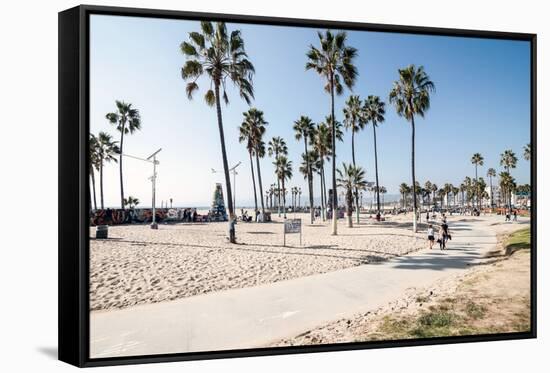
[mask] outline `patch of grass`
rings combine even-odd
[[[451,325],[455,316],[453,313],[447,312],[446,310],[442,310],[437,312],[432,312],[426,313],[420,316],[418,320],[418,325],[426,327],[437,327],[435,328],[443,327],[447,327]]]
[[[484,317],[487,311],[487,310],[486,306],[478,305],[470,300],[466,305],[465,310],[466,314],[471,318],[476,319],[480,319]]]
[[[511,255],[517,251],[520,250],[530,249],[531,245],[531,232],[530,227],[528,228],[522,229],[515,232],[510,235],[505,242],[504,246],[505,250],[505,254],[508,256]]]

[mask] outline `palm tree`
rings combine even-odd
[[[449,183],[445,183],[443,187],[443,189],[445,192],[445,196],[447,208],[449,207],[449,193],[451,193],[453,186],[453,185]]]
[[[284,139],[278,136],[272,138],[268,143],[268,153],[270,157],[274,157],[274,160],[277,160],[280,155],[288,155],[288,148]],[[280,193],[277,192],[276,195],[277,199],[277,203],[278,215],[280,218],[280,207],[281,203],[280,197]],[[280,189],[280,181],[277,176],[277,191],[281,190]]]
[[[431,185],[432,199],[435,209],[436,203],[436,193],[438,190],[438,186],[434,183]]]
[[[347,38],[347,34],[343,31],[333,34],[329,29],[324,34],[318,31],[318,36],[320,44],[320,48],[311,45],[307,53],[306,71],[312,69],[324,79],[326,83],[324,88],[326,92],[330,94],[331,98],[332,140],[332,152],[333,156],[332,165],[332,186],[333,192],[332,197],[332,234],[337,235],[337,205],[336,192],[337,188],[336,179],[336,144],[335,113],[334,96],[343,94],[343,90],[342,81],[350,90],[354,86],[358,73],[353,61],[357,55],[357,50],[346,45]]]
[[[337,185],[345,189],[348,223],[348,227],[353,227],[352,215],[353,211],[353,194],[355,190],[364,190],[366,187],[365,172],[361,167],[357,167],[352,165],[347,165],[344,162],[342,168],[337,170],[339,176]],[[337,210],[333,210],[333,215],[335,215]]]
[[[352,161],[354,166],[356,166],[355,155],[355,133],[360,131],[360,130],[364,129],[366,123],[365,118],[361,105],[361,100],[359,96],[355,95],[351,95],[346,102],[343,110],[344,116],[344,126],[346,130],[350,130],[352,135]]]
[[[378,214],[380,214],[380,197],[379,180],[378,173],[377,150],[377,142],[376,129],[379,124],[384,122],[385,108],[385,103],[377,96],[369,95],[366,101],[363,109],[367,121],[372,123],[374,143],[375,167],[375,176],[377,195],[377,206]]]
[[[511,199],[512,193],[516,187],[516,183],[514,178],[510,175],[510,173],[506,171],[507,172],[502,172],[499,174],[500,182],[500,187],[503,192],[504,192],[505,198],[507,202],[509,213],[511,213]]]
[[[471,163],[474,164],[475,168],[475,181],[477,184],[478,178],[478,166],[483,166],[484,162],[484,160],[483,156],[479,153],[475,153],[472,157],[471,159]],[[480,195],[476,193],[476,198],[478,203],[478,207],[481,208]]]
[[[517,162],[517,158],[515,154],[512,150],[505,150],[501,155],[500,165],[504,167],[507,173],[510,173],[510,169],[516,168]]]
[[[253,131],[249,122],[244,121],[239,128],[239,142],[245,142],[246,140],[246,145],[249,156],[251,172],[253,187],[255,207],[255,211],[258,211],[257,195],[255,179],[254,170],[253,159],[253,155],[255,152],[255,148],[253,136]]]
[[[256,160],[256,165],[258,177],[259,191],[260,196],[263,196],[263,190],[259,158],[263,158],[265,155],[265,144],[262,140],[265,130],[265,126],[269,123],[264,119],[263,112],[255,108],[250,108],[247,112],[243,113],[244,117],[244,123],[248,123],[250,133],[249,137],[251,138],[252,143]],[[263,198],[260,198],[262,211],[262,216],[265,216],[265,207]]]
[[[432,192],[432,183],[430,181],[426,181],[424,185],[424,188],[427,194],[428,198],[428,202],[430,205],[431,199],[430,201],[430,196]]]
[[[120,187],[121,199],[121,208],[124,208],[124,197],[123,174],[123,161],[122,163],[124,136],[127,134],[132,134],[141,128],[141,119],[138,109],[132,108],[132,104],[117,100],[115,102],[117,108],[116,112],[107,113],[106,118],[111,124],[116,125],[116,129],[120,132],[120,140],[119,145],[120,149],[119,158]]]
[[[207,104],[212,107],[216,106],[217,117],[227,194],[228,207],[231,220],[235,218],[227,156],[226,151],[221,106],[221,99],[227,105],[229,101],[226,89],[226,83],[230,80],[238,90],[241,97],[248,105],[254,97],[252,79],[255,71],[253,65],[248,58],[240,30],[234,30],[229,33],[224,22],[218,22],[214,25],[207,21],[201,21],[201,32],[190,32],[188,41],[181,42],[180,49],[187,59],[181,71],[182,78],[187,82],[186,89],[187,97],[191,100],[194,94],[199,88],[197,81],[201,76],[205,75],[209,81],[209,88],[204,97]]]
[[[362,107],[361,106],[361,100],[359,96],[355,95],[351,95],[346,102],[345,106],[343,110],[344,116],[344,126],[346,129],[351,131],[352,137],[352,162],[353,166],[356,166],[355,149],[355,133],[360,131],[360,130],[364,129],[366,122]],[[357,224],[359,224],[359,194],[357,190],[354,193],[355,201],[355,205],[357,213]]]
[[[89,145],[89,171],[91,179],[93,200],[93,206],[94,210],[97,210],[96,187],[95,182],[95,170],[99,170],[98,144],[98,139],[94,134],[90,134]],[[90,209],[92,205],[90,202]]]
[[[101,209],[104,209],[103,177],[103,172],[104,164],[112,161],[116,163],[117,162],[116,155],[121,153],[116,141],[113,141],[111,135],[104,132],[99,132],[97,139],[97,149],[99,169],[100,181],[100,195]],[[122,208],[124,209],[124,202],[123,200]]]
[[[296,211],[297,201],[298,188],[295,186],[291,188],[292,202],[292,207],[294,212]]]
[[[315,133],[313,140],[314,151],[318,154],[320,163],[319,168],[320,173],[321,195],[321,205],[322,209],[321,214],[323,222],[325,219],[326,189],[325,173],[324,168],[324,163],[330,159],[331,149],[331,137],[330,130],[327,124],[322,122],[318,124]]]
[[[410,189],[408,185],[405,183],[401,183],[400,186],[400,192],[402,196],[403,203],[403,207],[405,210],[406,206],[406,197],[409,192],[410,194]]]
[[[460,188],[458,187],[453,186],[452,188],[453,200],[453,204],[455,207],[457,203],[456,202],[456,198],[459,192],[460,192]]]
[[[496,170],[493,168],[489,168],[487,172],[487,177],[489,177],[490,185],[490,204],[491,208],[492,208],[494,204],[493,197],[493,189],[492,178],[495,177],[496,177]]]
[[[312,140],[315,135],[315,125],[309,117],[305,116],[301,116],[299,119],[294,122],[293,129],[295,132],[295,137],[299,142],[303,137],[304,143],[304,154],[308,154],[308,142]],[[311,169],[307,172],[308,180],[307,178],[309,192],[310,210],[310,221],[313,225],[314,217],[313,184],[312,179],[313,175]],[[311,164],[309,162],[309,157],[306,157],[307,167],[311,168]]]
[[[443,207],[443,203],[445,195],[446,195],[446,191],[442,188],[437,190],[437,194],[440,199],[441,207]]]
[[[134,208],[140,203],[139,199],[136,198],[131,196],[129,196],[123,201],[125,202],[125,206],[128,206],[129,209],[133,209]]]
[[[378,189],[378,194],[382,194],[382,205],[386,204],[385,203],[384,198],[384,196],[387,192],[387,190],[385,186],[380,186]]]
[[[403,69],[399,69],[399,80],[395,81],[389,96],[390,102],[394,104],[398,115],[404,117],[411,122],[412,135],[411,138],[411,157],[412,185],[416,184],[415,171],[415,116],[424,117],[425,113],[430,107],[430,94],[435,90],[435,86],[424,70],[423,65],[417,68],[414,64]],[[413,187],[413,231],[417,233],[417,216],[416,193]]]
[[[529,143],[525,145],[523,149],[524,151],[523,156],[525,160],[530,161],[531,159],[531,143]]]
[[[286,197],[285,180],[288,180],[292,178],[292,161],[289,161],[286,156],[280,155],[275,161],[277,177],[281,180],[282,189],[283,203],[284,218],[286,219]]]
[[[470,201],[473,195],[472,192],[473,188],[472,190],[473,183],[471,178],[467,176],[464,180],[463,182],[467,196],[467,202],[468,208],[470,205]]]
[[[465,199],[464,195],[467,190],[467,186],[464,182],[462,183],[461,183],[459,187],[459,191],[461,192],[461,206],[464,207],[464,203]]]

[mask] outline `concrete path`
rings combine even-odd
[[[92,358],[250,348],[264,346],[271,341],[292,336],[325,323],[358,313],[376,309],[399,297],[407,288],[427,286],[441,278],[465,270],[469,265],[480,261],[483,255],[494,247],[497,241],[495,233],[490,224],[497,221],[490,218],[485,218],[481,221],[450,222],[450,227],[453,238],[447,251],[427,250],[376,264],[370,264],[333,272],[253,287],[208,294],[167,302],[137,306],[121,310],[92,313],[90,323],[90,350]]]

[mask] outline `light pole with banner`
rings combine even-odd
[[[156,180],[157,176],[156,167],[159,163],[156,158],[157,154],[163,149],[161,148],[145,159],[138,157],[126,154],[122,154],[123,156],[143,161],[148,162],[153,164],[153,175],[149,178],[152,183],[152,220],[151,229],[158,229],[158,225],[156,221],[155,195],[156,193]]]

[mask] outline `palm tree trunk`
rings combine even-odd
[[[323,189],[323,193],[321,196],[322,201],[324,206],[324,210],[322,210],[322,220],[326,222],[327,210],[327,194],[326,181],[324,165],[324,161],[323,159],[322,166],[322,175],[321,180]]]
[[[373,130],[374,144],[375,164],[375,177],[376,181],[377,199],[377,210],[379,214],[380,212],[380,204],[379,183],[378,171],[377,154],[377,148],[376,127],[376,121],[373,120]]]
[[[352,194],[351,189],[346,192],[347,212],[346,212],[348,223],[348,227],[351,228],[353,227],[352,211],[353,209],[353,198]]]
[[[258,180],[259,186],[260,196],[263,196],[263,189],[261,175],[260,163],[259,162],[258,150],[256,150],[256,164],[257,168]],[[264,219],[265,215],[265,207],[263,198],[260,198],[261,202],[261,208],[262,216]]]
[[[124,197],[123,176],[123,144],[124,136],[125,124],[123,121],[121,131],[120,147],[119,164],[120,184],[121,204],[121,208],[124,209]],[[103,200],[102,202],[102,209],[103,207]]]
[[[355,197],[356,217],[357,224],[359,224],[359,202],[358,189],[354,187]],[[353,129],[353,125],[352,127],[352,161],[354,168],[356,167],[355,152],[354,139],[355,135],[355,131]]]
[[[104,207],[104,203],[103,184],[103,159],[100,159],[100,196],[101,208],[103,211]],[[122,205],[123,207],[123,204]]]
[[[258,207],[257,198],[257,194],[255,182],[254,168],[253,163],[252,154],[253,153],[249,152],[250,165],[251,169],[252,180],[253,184],[254,196],[255,207],[255,211],[257,211]]]
[[[491,210],[493,207],[493,177],[491,176],[489,176],[489,187],[491,190]]]
[[[337,235],[337,219],[338,215],[337,202],[337,194],[336,171],[336,141],[335,132],[336,130],[335,125],[334,92],[334,77],[332,74],[330,78],[331,100],[331,108],[332,130],[332,191],[333,189],[332,198],[332,235]]]
[[[219,82],[215,81],[215,95],[217,115],[221,149],[226,187],[227,197],[227,201],[229,213],[229,226],[232,226],[231,222],[235,217],[232,195],[231,185],[225,142],[221,107],[219,93]],[[235,243],[234,237],[230,237],[230,242]]]
[[[417,211],[416,190],[415,167],[415,129],[414,114],[411,118],[412,135],[411,138],[411,158],[412,180],[413,206],[413,232],[416,233],[417,231]],[[413,103],[410,103],[411,108]]]
[[[309,161],[309,157],[307,145],[307,136],[304,135],[304,145],[306,160],[307,173],[308,185],[309,196],[310,208],[310,223],[313,224],[314,222],[314,201],[313,194],[312,169],[311,165]]]
[[[283,204],[283,216],[285,220],[286,218],[286,199],[285,186],[285,182],[284,178],[285,177],[281,178],[282,186]]]
[[[94,210],[97,210],[96,190],[95,181],[95,173],[92,167],[91,172],[92,189],[93,193],[93,202]]]

